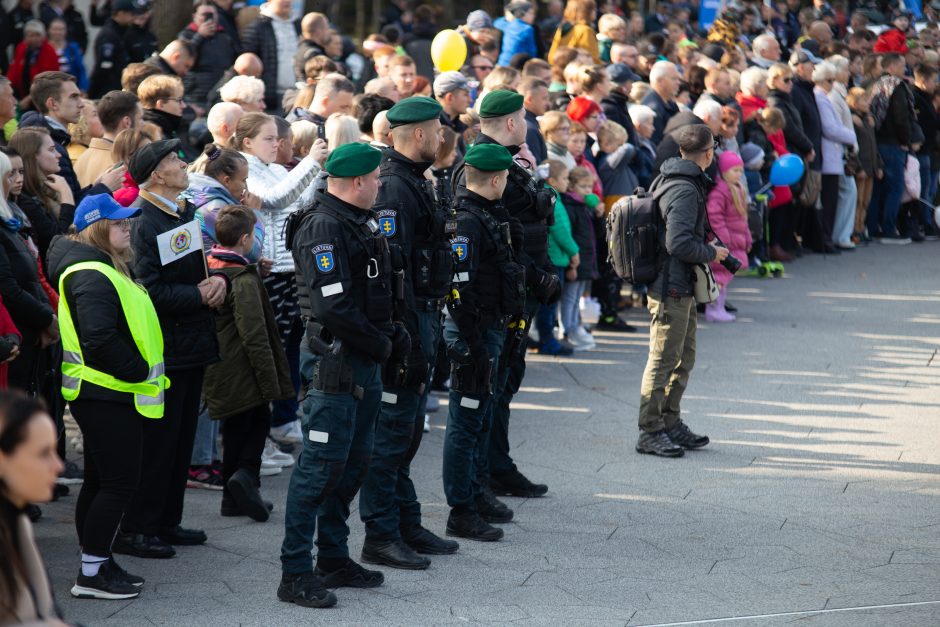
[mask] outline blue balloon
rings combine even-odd
[[[804,171],[804,163],[802,159],[794,154],[788,154],[776,160],[772,166],[770,176],[770,182],[775,186],[789,186],[795,184],[802,178]]]

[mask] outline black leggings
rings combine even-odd
[[[76,527],[80,544],[84,553],[101,557],[110,556],[112,542],[126,508],[137,487],[140,475],[142,454],[142,417],[132,405],[106,401],[80,399],[70,402],[71,414],[81,429],[84,439],[84,481],[76,504]]]
[[[223,499],[230,499],[227,483],[233,474],[240,469],[246,469],[256,481],[259,477],[261,457],[271,424],[271,414],[268,404],[264,404],[239,414],[224,419],[221,427],[223,451],[222,472],[226,484],[223,490]]]

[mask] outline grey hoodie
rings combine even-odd
[[[649,293],[659,301],[664,293],[662,284],[668,263],[668,276],[667,295],[677,297],[692,295],[694,291],[693,266],[697,263],[705,263],[713,260],[715,251],[706,241],[706,201],[711,181],[698,165],[691,161],[679,158],[670,158],[661,165],[660,176],[653,181],[650,190],[658,201],[665,223],[663,243],[666,258],[659,276],[650,286]]]

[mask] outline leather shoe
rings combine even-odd
[[[130,555],[142,558],[159,559],[173,558],[176,554],[175,549],[170,545],[159,538],[138,533],[117,532],[112,547],[112,553]]]
[[[184,528],[178,525],[170,531],[159,534],[158,538],[167,544],[181,546],[194,546],[204,544],[207,540],[207,536],[204,531]]]
[[[349,558],[345,565],[340,569],[328,572],[323,570],[318,566],[314,572],[322,581],[326,588],[350,587],[357,588],[371,588],[381,586],[384,582],[384,575],[379,571],[369,571]]]
[[[793,256],[788,253],[778,244],[773,244],[769,250],[769,257],[772,261],[783,262],[785,263],[793,261]]]
[[[235,517],[248,516],[248,514],[244,512],[232,501],[228,501],[223,498],[220,510],[220,515],[224,517]],[[273,511],[274,507],[273,503],[264,499],[263,502],[269,513]]]
[[[442,555],[453,554],[460,548],[457,542],[438,537],[437,535],[419,525],[406,529],[401,529],[401,536],[404,542],[416,552],[421,554]]]
[[[401,540],[397,540],[382,542],[372,542],[367,539],[362,548],[361,556],[362,562],[388,566],[394,568],[409,570],[424,570],[430,566],[430,560],[420,556]]]
[[[496,495],[520,497],[528,498],[544,496],[548,490],[548,486],[544,484],[534,484],[520,472],[514,469],[508,473],[500,475],[492,475],[490,478],[490,487]]]
[[[654,432],[642,432],[635,447],[637,452],[665,457],[681,457],[685,454],[682,447],[672,441],[665,431],[665,430]]]
[[[447,522],[446,535],[487,542],[498,541],[504,536],[503,530],[489,524],[477,513],[472,511],[458,513],[452,509]]]
[[[487,522],[501,524],[510,522],[513,518],[513,510],[497,499],[489,488],[484,488],[482,495],[476,499],[476,509],[480,517]]]
[[[254,479],[247,470],[243,468],[238,470],[231,476],[226,485],[233,499],[240,509],[257,522],[266,522],[270,514],[262,498]]]
[[[674,426],[665,432],[671,441],[685,449],[692,450],[704,447],[711,441],[707,436],[699,435],[692,432],[684,422],[680,419]]]

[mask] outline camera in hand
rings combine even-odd
[[[727,257],[719,262],[721,265],[733,275],[740,269],[742,262],[729,252]],[[714,239],[712,243],[714,246],[727,248],[727,246],[722,242],[718,236],[713,234]]]

